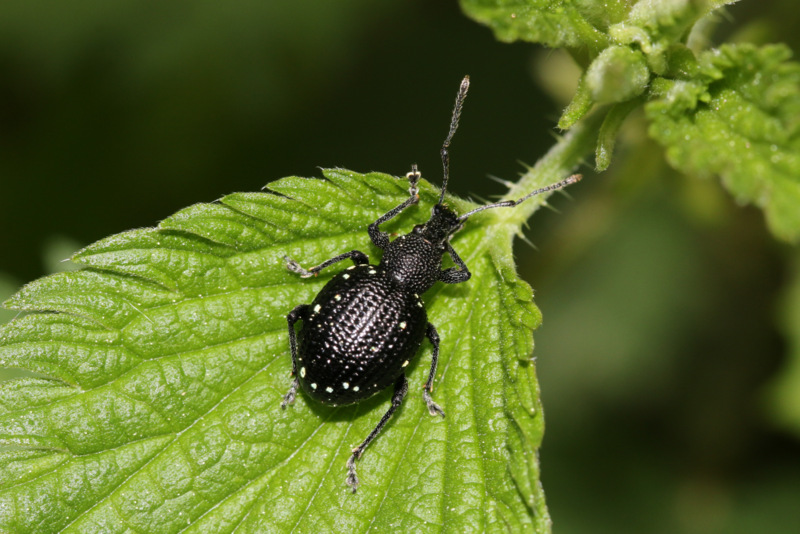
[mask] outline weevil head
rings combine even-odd
[[[426,240],[436,245],[442,245],[454,234],[463,227],[463,221],[460,221],[458,215],[442,203],[437,203],[432,209],[430,219],[422,225],[418,225],[414,228],[414,232],[421,234]]]

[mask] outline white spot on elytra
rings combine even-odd
[[[407,323],[405,321],[401,321],[399,325],[400,329],[404,330],[407,326]]]
[[[402,367],[406,367],[409,363],[409,361],[407,360],[403,362]]]
[[[350,275],[346,273],[343,275],[343,279],[349,279]]]
[[[353,389],[354,392],[358,392],[360,388],[359,386],[355,386]]]
[[[340,294],[336,294],[334,298],[335,298],[336,301],[340,301],[341,300],[341,296]]]
[[[330,387],[326,387],[326,392],[331,393],[333,392],[333,389]]]
[[[301,378],[306,376],[306,368],[304,367],[302,367],[300,371]]]
[[[377,347],[374,346],[370,347],[370,349],[372,352],[378,352],[379,349]]]
[[[321,309],[321,307],[318,303],[314,308],[314,312],[318,314]]]
[[[342,385],[343,388],[345,389],[349,389],[349,383],[347,382],[343,382]]]
[[[312,383],[310,384],[311,388],[316,390],[317,389],[317,385],[316,383]]]
[[[354,265],[349,267],[348,266],[347,270],[352,270],[356,268],[356,266]]]
[[[376,274],[376,271],[372,269],[371,269],[367,272],[372,275],[372,274]]]

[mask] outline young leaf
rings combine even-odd
[[[84,269],[53,275],[31,283],[6,303],[9,307],[30,312],[0,330],[0,365],[32,370],[41,376],[2,383],[0,389],[0,472],[0,532],[62,532],[441,532],[549,532],[549,520],[538,478],[537,450],[542,437],[543,421],[531,351],[531,331],[541,322],[529,288],[514,272],[510,242],[520,226],[493,212],[476,215],[452,243],[474,274],[469,283],[435,288],[423,297],[443,342],[434,397],[447,411],[447,419],[430,417],[420,395],[431,353],[428,344],[408,370],[411,392],[401,410],[359,461],[360,489],[354,496],[345,488],[345,463],[352,448],[363,440],[389,405],[390,390],[352,407],[330,408],[308,401],[301,393],[295,404],[282,411],[279,405],[291,382],[286,315],[296,304],[310,302],[336,268],[306,281],[285,269],[285,254],[311,266],[346,250],[359,249],[378,260],[364,228],[407,196],[405,182],[384,174],[326,170],[326,181],[289,177],[270,184],[270,193],[235,193],[214,204],[197,204],[166,219],[158,228],[135,230],[110,237],[81,250],[73,259]],[[424,183],[420,205],[385,226],[399,233],[426,219],[437,193]],[[470,204],[452,198],[459,210]]]
[[[742,202],[752,202],[765,210],[769,226],[775,235],[788,240],[800,240],[800,139],[800,64],[789,60],[790,52],[785,46],[773,45],[760,48],[748,44],[728,45],[702,54],[699,59],[700,74],[687,80],[658,78],[653,82],[652,94],[657,97],[646,105],[646,113],[651,122],[650,135],[667,148],[667,157],[672,165],[684,172],[706,176],[718,174],[727,188]]]
[[[625,11],[625,1],[607,2],[599,9],[587,2],[571,0],[531,0],[524,2],[513,0],[461,0],[461,7],[467,15],[491,28],[499,40],[509,42],[517,40],[540,43],[554,48],[563,47],[585,47],[591,50],[600,50],[608,44],[608,36],[597,28],[608,22],[608,17]]]
[[[607,169],[610,164],[617,136],[620,128],[625,120],[632,110],[640,106],[641,102],[637,99],[617,104],[611,107],[605,115],[603,122],[598,134],[597,146],[595,150],[596,170],[603,171]]]

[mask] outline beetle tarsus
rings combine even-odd
[[[416,164],[412,164],[412,170],[405,176],[409,181],[409,192],[410,196],[415,198],[414,205],[419,199],[419,190],[418,183],[421,178],[421,173],[419,172]]]
[[[299,275],[303,278],[308,278],[314,276],[315,273],[306,269],[302,267],[299,263],[288,256],[284,256],[283,258],[286,264],[287,269]]]
[[[430,415],[434,416],[439,415],[444,418],[445,416],[444,410],[435,402],[433,400],[430,393],[427,389],[423,389],[423,397]]]
[[[297,388],[298,390],[299,383],[298,379],[294,379],[292,383],[289,390],[283,398],[281,404],[281,408],[285,410],[287,406],[293,404],[296,398]]]
[[[360,456],[362,448],[355,448],[353,453],[348,460],[346,466],[347,464],[348,473],[346,481],[347,485],[351,488],[351,493],[356,493],[359,484],[359,480],[356,473],[356,467],[355,462]]]

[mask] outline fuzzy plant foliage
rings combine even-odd
[[[783,45],[724,44],[716,48],[706,48],[705,32],[720,15],[719,10],[735,0],[536,0],[460,0],[465,13],[490,27],[501,41],[523,40],[567,49],[584,69],[576,94],[561,116],[559,127],[569,130],[591,111],[605,117],[597,137],[595,153],[597,169],[604,170],[610,165],[617,133],[624,120],[632,111],[643,108],[650,137],[664,147],[667,162],[682,172],[703,177],[720,177],[725,188],[741,203],[752,203],[764,210],[769,228],[778,238],[797,243],[800,235],[800,64],[791,60],[791,51]]]

